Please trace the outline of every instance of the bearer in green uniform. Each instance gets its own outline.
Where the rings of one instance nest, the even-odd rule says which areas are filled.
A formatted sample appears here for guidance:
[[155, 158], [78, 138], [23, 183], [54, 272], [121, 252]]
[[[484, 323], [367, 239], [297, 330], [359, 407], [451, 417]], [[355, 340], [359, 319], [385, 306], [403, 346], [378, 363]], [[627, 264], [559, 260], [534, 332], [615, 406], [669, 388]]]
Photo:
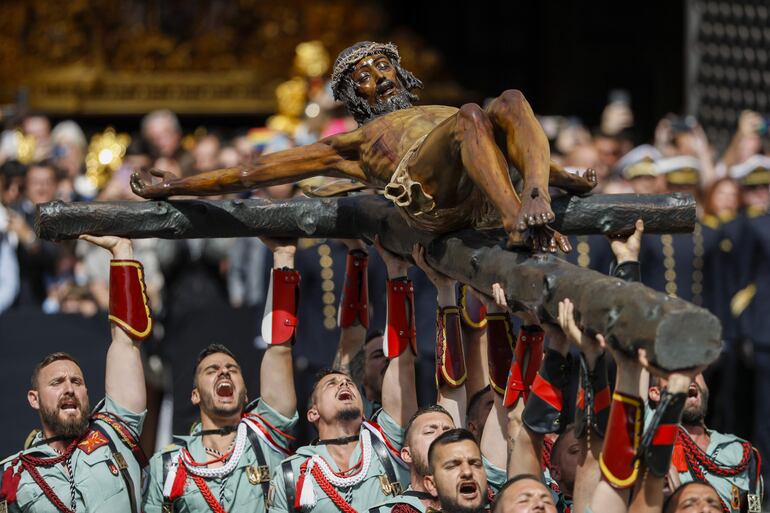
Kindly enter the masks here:
[[241, 369], [231, 352], [222, 345], [212, 344], [201, 353], [197, 362], [191, 400], [200, 407], [201, 421], [194, 428], [190, 436], [176, 436], [174, 442], [151, 459], [149, 485], [144, 504], [144, 512], [215, 512], [264, 511], [271, 471], [284, 458], [291, 453], [292, 432], [297, 421], [296, 402], [292, 364], [292, 344], [294, 340], [299, 274], [293, 269], [296, 246], [292, 244], [281, 245], [269, 240], [264, 240], [275, 256], [261, 334], [268, 345], [261, 363], [260, 378], [261, 398], [247, 404], [247, 393]]
[[0, 511], [24, 512], [139, 512], [141, 500], [141, 468], [147, 464], [138, 443], [146, 411], [145, 385], [139, 343], [150, 335], [152, 326], [144, 283], [141, 263], [132, 259], [131, 241], [114, 237], [94, 237], [83, 235], [84, 239], [112, 252], [110, 276], [110, 313], [112, 341], [107, 352], [105, 385], [106, 399], [100, 402], [92, 415], [84, 376], [73, 356], [61, 352], [48, 355], [34, 369], [28, 399], [31, 407], [39, 412], [42, 430], [36, 434], [27, 448], [2, 462], [2, 484], [0, 488]]
[[406, 278], [408, 263], [378, 247], [388, 270], [387, 297], [387, 323], [383, 350], [390, 361], [384, 375], [382, 390], [382, 411], [371, 421], [364, 421], [361, 394], [347, 373], [335, 369], [321, 373], [313, 389], [307, 418], [318, 430], [319, 438], [310, 445], [299, 448], [295, 455], [285, 460], [274, 471], [267, 508], [272, 512], [287, 512], [297, 510], [332, 513], [363, 511], [393, 495], [397, 495], [409, 481], [408, 469], [399, 454], [405, 438], [403, 428], [417, 408], [415, 381], [415, 338], [412, 283]]

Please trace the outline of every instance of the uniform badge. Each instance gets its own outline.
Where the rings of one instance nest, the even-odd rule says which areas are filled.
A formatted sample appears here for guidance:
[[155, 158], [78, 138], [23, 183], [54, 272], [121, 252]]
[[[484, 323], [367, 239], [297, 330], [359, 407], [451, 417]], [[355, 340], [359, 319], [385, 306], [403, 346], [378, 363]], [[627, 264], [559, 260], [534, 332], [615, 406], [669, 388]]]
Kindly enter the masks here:
[[740, 510], [741, 502], [741, 495], [740, 490], [735, 484], [731, 484], [731, 508], [734, 510]]
[[84, 452], [89, 455], [95, 450], [104, 445], [108, 443], [107, 439], [102, 433], [97, 430], [91, 430], [88, 434], [83, 440], [78, 443], [78, 447]]
[[117, 467], [111, 460], [107, 460], [106, 463], [110, 471], [114, 476], [118, 476], [119, 471]]

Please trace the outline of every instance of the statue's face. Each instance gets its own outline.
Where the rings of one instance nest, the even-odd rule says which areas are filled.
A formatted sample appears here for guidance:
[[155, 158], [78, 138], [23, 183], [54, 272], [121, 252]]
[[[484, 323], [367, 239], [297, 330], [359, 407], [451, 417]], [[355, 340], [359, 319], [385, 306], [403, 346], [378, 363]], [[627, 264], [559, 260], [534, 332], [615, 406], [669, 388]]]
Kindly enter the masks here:
[[398, 78], [396, 69], [386, 55], [380, 54], [375, 54], [363, 58], [356, 63], [351, 74], [358, 95], [366, 100], [369, 105], [373, 107], [401, 92], [403, 88]]

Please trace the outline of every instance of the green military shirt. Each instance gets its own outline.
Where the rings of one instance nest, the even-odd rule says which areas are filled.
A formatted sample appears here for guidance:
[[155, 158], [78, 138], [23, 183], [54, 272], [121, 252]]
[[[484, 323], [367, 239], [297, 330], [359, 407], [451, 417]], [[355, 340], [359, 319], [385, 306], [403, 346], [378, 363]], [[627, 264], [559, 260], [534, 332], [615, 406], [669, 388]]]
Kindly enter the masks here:
[[[413, 489], [409, 488], [403, 493], [388, 499], [369, 509], [369, 513], [389, 513], [397, 504], [407, 504], [413, 507], [420, 513], [426, 513], [427, 509], [419, 498], [411, 494]], [[495, 466], [487, 459], [483, 458], [484, 467], [487, 477], [488, 485], [493, 495], [497, 493], [506, 481], [506, 471]]]
[[[101, 433], [85, 438], [74, 451], [70, 460], [75, 487], [75, 503], [77, 512], [107, 513], [131, 511], [127, 485], [118, 469], [118, 465], [109, 445]], [[34, 481], [28, 472], [24, 471], [18, 484], [16, 501], [8, 505], [8, 511], [15, 512], [55, 513], [59, 511]], [[141, 469], [130, 449], [108, 423], [97, 419], [93, 424], [98, 424], [111, 439], [114, 446], [126, 462], [134, 489], [135, 503], [139, 509], [141, 502]], [[71, 507], [71, 489], [70, 480], [64, 463], [46, 467], [36, 467], [45, 481], [68, 508]], [[98, 411], [113, 414], [120, 418], [124, 427], [129, 429], [137, 440], [141, 432], [146, 412], [134, 413], [120, 406], [107, 396], [103, 405]], [[57, 453], [47, 444], [35, 445], [43, 440], [43, 433], [37, 433], [29, 448], [0, 462], [3, 472], [20, 453], [31, 454], [46, 458], [57, 457]]]
[[[346, 490], [337, 490], [356, 511], [364, 511], [387, 499], [381, 479], [387, 476], [386, 470], [378, 457], [373, 452], [367, 473], [361, 482]], [[283, 461], [291, 465], [295, 496], [299, 497], [300, 491], [296, 485], [300, 475], [300, 467], [306, 460], [315, 455], [322, 456], [336, 473], [340, 470], [324, 445], [310, 445], [299, 448], [295, 455]], [[287, 504], [287, 497], [282, 466], [275, 468], [272, 480], [268, 508], [271, 513], [288, 513], [294, 511], [294, 504]], [[402, 447], [404, 439], [404, 430], [382, 409], [375, 421], [392, 447], [398, 450]], [[311, 476], [306, 476], [312, 484], [316, 499], [315, 507], [305, 510], [305, 513], [339, 513], [339, 509]], [[388, 451], [390, 463], [398, 481], [404, 489], [410, 481], [409, 469]], [[351, 455], [348, 467], [352, 468], [362, 459], [360, 440]], [[362, 435], [368, 428], [362, 425], [361, 430]], [[371, 434], [372, 439], [376, 436]]]
[[[706, 453], [713, 458], [716, 463], [723, 466], [735, 466], [742, 460], [743, 454], [742, 443], [745, 441], [734, 435], [724, 434], [715, 431], [709, 430], [710, 440]], [[708, 482], [714, 487], [729, 510], [736, 513], [740, 512], [740, 504], [733, 496], [733, 486], [743, 492], [750, 491], [750, 482], [748, 469], [735, 477], [724, 477], [712, 474], [707, 469], [702, 470]], [[679, 477], [682, 484], [693, 481], [693, 476], [688, 472], [679, 472]], [[754, 493], [761, 493], [762, 486]]]
[[[720, 466], [735, 466], [742, 460], [743, 454], [742, 439], [734, 435], [721, 433], [708, 429], [710, 440], [706, 453]], [[717, 490], [723, 503], [727, 506], [729, 510], [736, 513], [740, 511], [739, 507], [734, 507], [736, 503], [733, 493], [733, 487], [744, 493], [750, 491], [750, 482], [748, 469], [735, 477], [724, 477], [712, 474], [704, 467], [703, 472], [709, 484]], [[645, 402], [645, 430], [649, 427], [654, 413], [648, 402]], [[694, 480], [690, 472], [679, 472], [680, 483], [684, 484]], [[763, 489], [761, 485], [755, 493], [761, 494]]]
[[[259, 464], [251, 442], [247, 440], [246, 449], [231, 474], [223, 478], [207, 479], [206, 482], [213, 495], [229, 513], [236, 513], [242, 511], [266, 511], [262, 484], [255, 479]], [[164, 469], [164, 460], [169, 466], [177, 464], [180, 449], [185, 446], [196, 462], [203, 462], [212, 458], [205, 452], [202, 437], [195, 434], [201, 430], [199, 423], [190, 436], [175, 436], [175, 442], [152, 457], [150, 461], [149, 484], [145, 496], [144, 513], [153, 513], [162, 511], [164, 499], [163, 491], [168, 469]], [[264, 419], [261, 423], [279, 448], [288, 448], [292, 442], [284, 435], [293, 432], [299, 417], [296, 412], [291, 418], [284, 417], [263, 401], [259, 400], [251, 411]], [[173, 504], [175, 513], [199, 512], [210, 512], [211, 509], [190, 476], [187, 477], [183, 496], [176, 499]], [[260, 437], [258, 442], [265, 460], [265, 464], [271, 469], [277, 466], [286, 455]]]

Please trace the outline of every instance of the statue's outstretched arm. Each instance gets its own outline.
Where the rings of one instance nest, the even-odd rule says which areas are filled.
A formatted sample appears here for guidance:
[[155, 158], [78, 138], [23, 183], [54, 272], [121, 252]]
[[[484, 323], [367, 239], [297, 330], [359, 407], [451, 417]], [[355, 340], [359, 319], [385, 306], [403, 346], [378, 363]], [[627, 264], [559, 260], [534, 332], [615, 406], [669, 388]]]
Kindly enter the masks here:
[[[199, 196], [214, 195], [244, 191], [260, 187], [294, 182], [308, 177], [320, 175], [341, 175], [360, 180], [365, 179], [357, 160], [355, 153], [347, 155], [340, 148], [337, 139], [328, 138], [320, 142], [258, 157], [253, 162], [234, 167], [215, 170], [184, 178], [178, 178], [171, 173], [153, 169], [148, 172], [135, 172], [131, 178], [131, 186], [134, 193], [147, 199], [168, 197], [175, 195], [192, 195]], [[161, 182], [153, 184], [150, 175], [162, 178]]]

